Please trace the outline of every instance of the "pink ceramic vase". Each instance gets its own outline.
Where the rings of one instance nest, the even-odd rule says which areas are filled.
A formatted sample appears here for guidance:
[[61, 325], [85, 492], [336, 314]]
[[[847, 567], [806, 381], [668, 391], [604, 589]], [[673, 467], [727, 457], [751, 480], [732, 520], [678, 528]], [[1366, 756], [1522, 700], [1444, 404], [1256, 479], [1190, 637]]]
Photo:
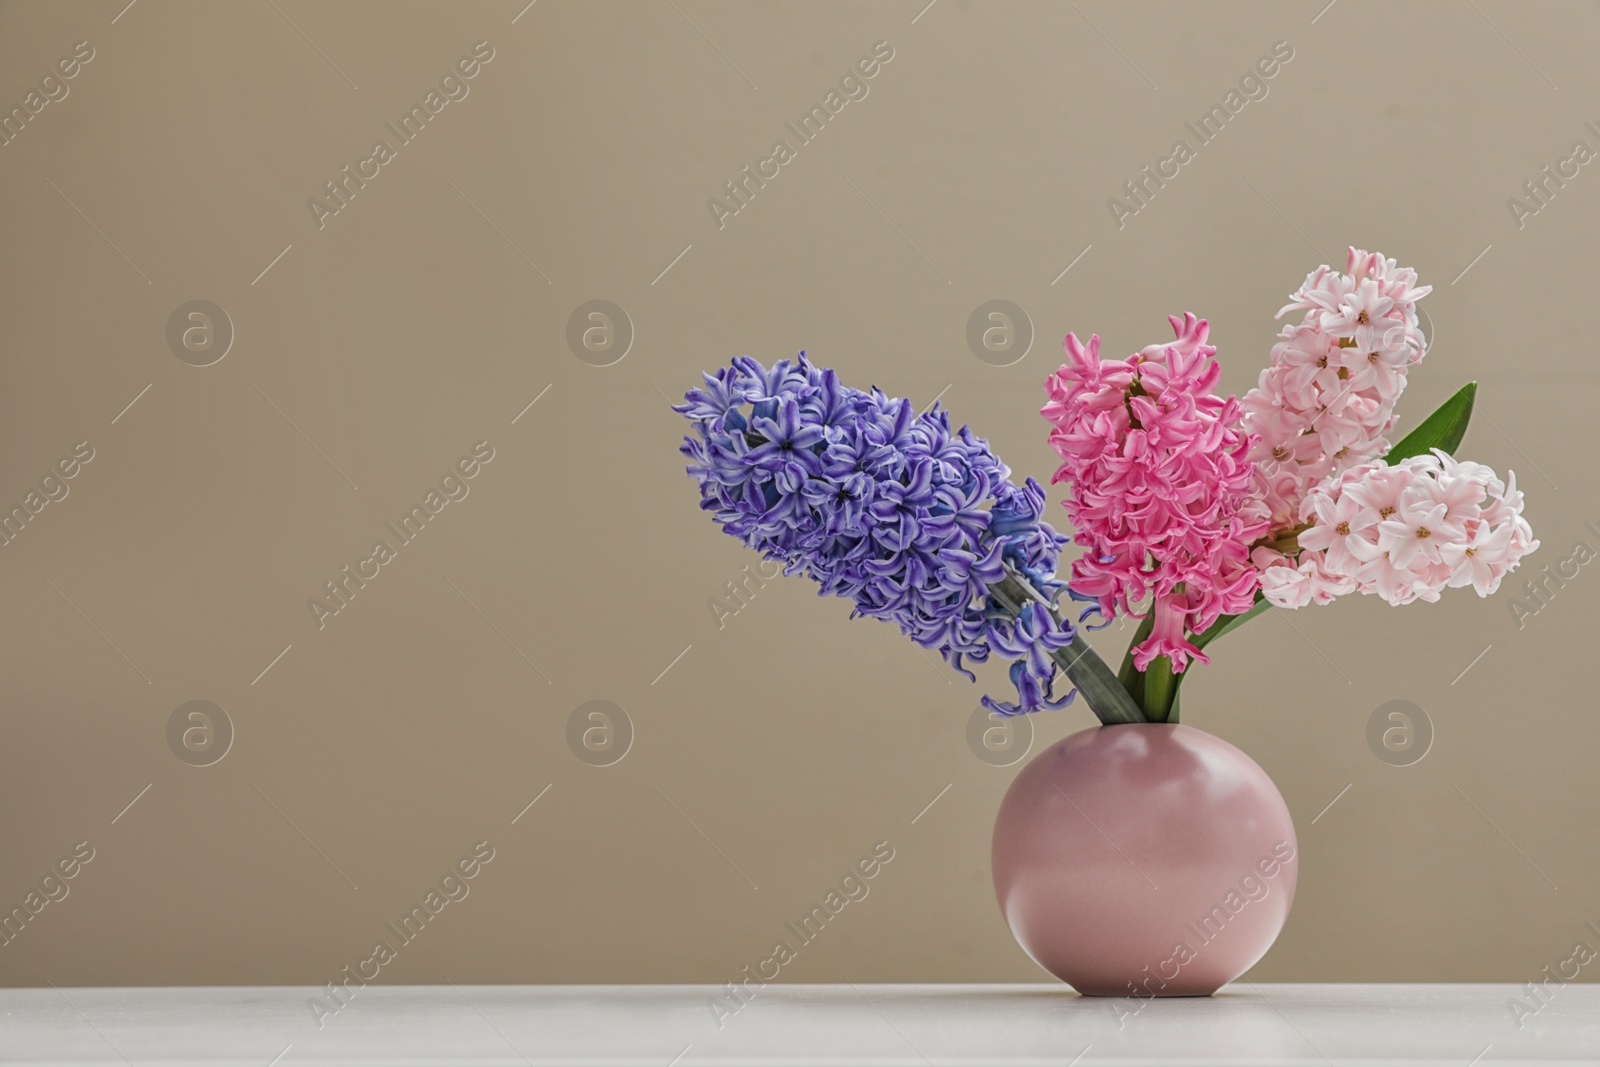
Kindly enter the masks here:
[[991, 866], [1003, 917], [1021, 946], [1042, 967], [1085, 995], [1207, 996], [1251, 967], [1269, 950], [1288, 916], [1296, 885], [1296, 836], [1287, 806], [1269, 776], [1237, 747], [1202, 731], [1179, 723], [1101, 726], [1074, 734], [1038, 754], [1019, 774], [1003, 799], [994, 830]]

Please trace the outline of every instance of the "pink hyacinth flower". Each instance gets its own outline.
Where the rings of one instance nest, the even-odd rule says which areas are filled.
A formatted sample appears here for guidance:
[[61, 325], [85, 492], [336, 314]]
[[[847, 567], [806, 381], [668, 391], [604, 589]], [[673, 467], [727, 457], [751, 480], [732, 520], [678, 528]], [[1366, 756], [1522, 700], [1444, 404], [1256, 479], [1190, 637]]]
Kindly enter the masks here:
[[1249, 456], [1258, 468], [1255, 491], [1268, 510], [1274, 531], [1293, 525], [1307, 493], [1324, 478], [1381, 457], [1392, 446], [1386, 436], [1394, 423], [1394, 406], [1405, 386], [1407, 369], [1424, 357], [1426, 341], [1418, 327], [1416, 304], [1432, 287], [1416, 285], [1416, 273], [1378, 254], [1351, 248], [1344, 274], [1325, 266], [1311, 273], [1278, 315], [1302, 311], [1301, 321], [1285, 326], [1257, 386], [1243, 397], [1244, 429], [1260, 439]]
[[1443, 588], [1471, 586], [1483, 597], [1492, 594], [1526, 554], [1540, 546], [1523, 514], [1523, 498], [1511, 473], [1503, 482], [1489, 467], [1468, 461], [1458, 461], [1438, 450], [1390, 465], [1377, 462], [1348, 470], [1316, 486], [1303, 503], [1303, 515], [1312, 525], [1298, 534], [1298, 560], [1264, 549], [1255, 550], [1264, 596], [1278, 607], [1296, 608], [1350, 592], [1378, 595], [1395, 606], [1416, 600], [1437, 601]]
[[1209, 662], [1185, 635], [1204, 631], [1222, 615], [1248, 611], [1259, 583], [1249, 556], [1250, 545], [1267, 531], [1265, 511], [1250, 495], [1255, 470], [1247, 457], [1252, 442], [1241, 426], [1242, 412], [1237, 398], [1214, 395], [1220, 373], [1205, 321], [1189, 313], [1169, 320], [1176, 336], [1172, 342], [1149, 346], [1126, 359], [1101, 360], [1098, 335], [1085, 345], [1070, 333], [1065, 340], [1067, 362], [1045, 382], [1049, 400], [1041, 412], [1053, 425], [1049, 441], [1063, 461], [1053, 479], [1071, 485], [1065, 505], [1077, 531], [1073, 539], [1086, 550], [1073, 567], [1073, 589], [1097, 599], [1104, 614], [1133, 613], [1147, 601], [1154, 616], [1151, 636], [1134, 650], [1136, 667], [1144, 671], [1156, 656], [1170, 656], [1174, 671], [1182, 671], [1191, 659]]

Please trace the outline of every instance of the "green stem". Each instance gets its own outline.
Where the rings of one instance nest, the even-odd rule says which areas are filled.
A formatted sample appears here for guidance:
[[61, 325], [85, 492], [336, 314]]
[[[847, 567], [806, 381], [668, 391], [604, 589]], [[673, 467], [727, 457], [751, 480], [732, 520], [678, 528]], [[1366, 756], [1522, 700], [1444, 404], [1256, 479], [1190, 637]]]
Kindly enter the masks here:
[[1150, 662], [1144, 674], [1143, 708], [1147, 719], [1152, 722], [1166, 722], [1171, 711], [1177, 688], [1178, 676], [1173, 673], [1171, 659], [1166, 656], [1157, 656]]
[[[1071, 643], [1052, 652], [1052, 657], [1063, 670], [1104, 725], [1146, 722], [1134, 698], [1105, 663], [1076, 632]], [[1058, 624], [1062, 621], [1060, 613], [1020, 574], [1007, 565], [1007, 577], [989, 587], [989, 592], [1004, 609], [1016, 616], [1029, 601], [1043, 604]]]
[[[1191, 643], [1197, 648], [1203, 650], [1212, 642], [1263, 612], [1271, 606], [1259, 589], [1255, 595], [1253, 606], [1245, 612], [1237, 615], [1221, 615], [1212, 626], [1202, 633], [1193, 635]], [[1176, 678], [1173, 684], [1172, 711], [1167, 720], [1173, 722], [1177, 721], [1177, 689], [1193, 668], [1192, 663], [1190, 668]]]
[[1145, 675], [1137, 670], [1134, 661], [1134, 649], [1148, 638], [1153, 628], [1154, 615], [1153, 607], [1141, 621], [1130, 641], [1119, 672], [1119, 680], [1135, 701], [1142, 705], [1144, 697]]

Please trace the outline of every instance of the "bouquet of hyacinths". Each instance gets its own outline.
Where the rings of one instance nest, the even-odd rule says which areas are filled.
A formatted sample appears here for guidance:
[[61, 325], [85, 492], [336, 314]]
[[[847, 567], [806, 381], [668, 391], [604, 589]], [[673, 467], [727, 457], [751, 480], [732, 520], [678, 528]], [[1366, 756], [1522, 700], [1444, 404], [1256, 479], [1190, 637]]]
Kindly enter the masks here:
[[[1408, 372], [1426, 353], [1415, 304], [1431, 290], [1391, 259], [1352, 248], [1344, 273], [1325, 266], [1310, 274], [1282, 311], [1303, 316], [1283, 329], [1257, 385], [1241, 399], [1215, 395], [1220, 370], [1204, 319], [1171, 318], [1175, 338], [1121, 359], [1101, 359], [1099, 338], [1066, 337], [1067, 362], [1046, 381], [1049, 442], [1062, 461], [1053, 479], [1069, 488], [1064, 504], [1082, 552], [1063, 582], [1056, 569], [1066, 538], [1044, 521], [1045, 491], [1030, 477], [1019, 486], [987, 443], [935, 406], [919, 414], [906, 399], [852, 389], [804, 356], [766, 368], [747, 356], [710, 375], [675, 408], [695, 425], [682, 447], [707, 509], [728, 534], [856, 606], [853, 613], [888, 620], [972, 679], [963, 662], [1007, 658], [1016, 699], [983, 701], [1001, 716], [1058, 708], [1080, 692], [1103, 723], [1176, 722], [1179, 682], [1211, 642], [1271, 606], [1297, 608], [1354, 592], [1375, 593], [1396, 606], [1468, 584], [1484, 597], [1537, 545], [1513, 477], [1453, 457], [1471, 414], [1475, 385], [1468, 384], [1397, 444], [1388, 440]], [[1084, 641], [1080, 629], [1101, 629], [1120, 614], [1141, 619], [1119, 673], [1113, 673]], [[1060, 669], [1074, 688], [1061, 694]]]

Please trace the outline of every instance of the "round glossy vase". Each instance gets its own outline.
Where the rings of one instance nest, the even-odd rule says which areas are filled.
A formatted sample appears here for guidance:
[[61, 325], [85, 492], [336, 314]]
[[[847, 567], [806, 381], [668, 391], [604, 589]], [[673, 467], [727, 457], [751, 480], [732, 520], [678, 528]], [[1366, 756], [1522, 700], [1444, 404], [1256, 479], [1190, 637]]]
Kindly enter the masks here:
[[1241, 750], [1203, 731], [1181, 724], [1134, 724], [1098, 727], [1071, 735], [1040, 753], [1018, 775], [1003, 800], [993, 833], [992, 868], [999, 905], [1016, 940], [1037, 963], [1084, 995], [1207, 996], [1254, 965], [1273, 944], [1289, 913], [1296, 884], [1298, 854], [1294, 829], [1285, 801], [1267, 774]]

